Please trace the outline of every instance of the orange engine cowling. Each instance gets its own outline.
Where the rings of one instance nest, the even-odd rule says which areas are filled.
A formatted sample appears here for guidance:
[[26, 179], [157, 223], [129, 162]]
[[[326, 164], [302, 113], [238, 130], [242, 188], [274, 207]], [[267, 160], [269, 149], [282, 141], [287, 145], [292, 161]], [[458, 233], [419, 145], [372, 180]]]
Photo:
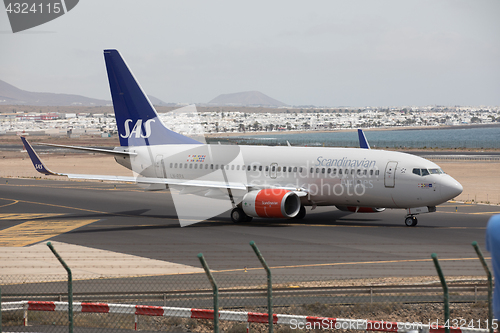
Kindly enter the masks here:
[[338, 206], [337, 204], [336, 208], [342, 211], [348, 211], [358, 213], [376, 213], [381, 212], [385, 210], [385, 208], [366, 207], [348, 206]]
[[248, 193], [243, 197], [242, 204], [243, 211], [248, 215], [254, 217], [288, 218], [292, 218], [296, 216], [300, 209], [301, 205], [299, 197], [292, 191], [281, 189], [265, 189], [257, 191], [252, 191]]

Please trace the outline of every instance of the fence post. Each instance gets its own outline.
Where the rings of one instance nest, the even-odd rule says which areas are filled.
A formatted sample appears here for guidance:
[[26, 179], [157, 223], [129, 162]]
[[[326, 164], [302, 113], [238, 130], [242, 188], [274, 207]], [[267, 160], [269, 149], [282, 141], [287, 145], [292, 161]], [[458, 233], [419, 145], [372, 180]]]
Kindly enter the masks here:
[[472, 244], [477, 254], [486, 273], [488, 278], [488, 323], [489, 333], [493, 333], [492, 320], [493, 320], [492, 301], [492, 293], [493, 289], [492, 280], [492, 275], [490, 271], [482, 253], [478, 246], [477, 242], [475, 240]]
[[265, 269], [267, 274], [267, 281], [268, 285], [267, 290], [268, 312], [269, 333], [273, 333], [273, 313], [272, 290], [272, 280], [271, 271], [265, 260], [256, 245], [254, 241], [251, 241], [250, 244], [261, 263]]
[[444, 301], [445, 329], [445, 333], [450, 333], [450, 320], [449, 301], [449, 297], [447, 284], [438, 261], [438, 259], [436, 253], [432, 253], [431, 257], [432, 257], [435, 266], [442, 285], [444, 297]]
[[444, 330], [446, 333], [450, 333], [450, 300], [448, 294], [448, 286], [445, 279], [437, 258], [437, 254], [433, 253], [431, 256], [439, 276], [439, 280], [441, 281], [441, 286], [443, 286], [444, 306]]
[[218, 287], [214, 278], [204, 258], [202, 253], [200, 253], [197, 255], [202, 265], [211, 284], [213, 289], [214, 314], [214, 333], [219, 333], [219, 314], [218, 307], [219, 309], [218, 300]]
[[72, 279], [72, 275], [71, 270], [69, 267], [59, 255], [56, 251], [50, 241], [49, 243], [48, 241], [47, 245], [62, 265], [65, 269], [67, 271], [68, 277], [68, 307], [69, 329], [69, 333], [73, 333], [73, 296]]

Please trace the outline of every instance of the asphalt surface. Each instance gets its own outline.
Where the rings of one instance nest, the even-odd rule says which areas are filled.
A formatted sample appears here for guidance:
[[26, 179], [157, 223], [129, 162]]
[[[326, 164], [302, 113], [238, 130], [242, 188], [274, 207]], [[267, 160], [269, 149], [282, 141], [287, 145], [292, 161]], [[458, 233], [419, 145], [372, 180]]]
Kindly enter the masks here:
[[43, 241], [50, 240], [200, 267], [197, 253], [203, 253], [211, 268], [227, 275], [262, 267], [248, 243], [254, 240], [276, 275], [302, 275], [310, 278], [333, 277], [373, 277], [435, 275], [435, 269], [430, 257], [431, 253], [437, 253], [446, 275], [481, 275], [482, 268], [471, 245], [471, 241], [478, 241], [485, 255], [484, 242], [485, 227], [490, 216], [500, 212], [499, 206], [447, 203], [439, 206], [436, 213], [420, 215], [418, 227], [405, 227], [404, 222], [405, 211], [393, 210], [371, 214], [354, 214], [339, 211], [332, 207], [308, 210], [306, 218], [301, 221], [268, 219], [255, 219], [250, 224], [234, 225], [226, 213], [205, 222], [181, 228], [177, 220], [174, 205], [168, 192], [145, 192], [134, 185], [123, 184], [117, 185], [101, 183], [11, 179], [0, 179], [0, 233], [27, 221], [44, 221], [46, 213], [52, 219], [76, 221], [80, 220], [93, 221], [72, 230], [66, 230]]

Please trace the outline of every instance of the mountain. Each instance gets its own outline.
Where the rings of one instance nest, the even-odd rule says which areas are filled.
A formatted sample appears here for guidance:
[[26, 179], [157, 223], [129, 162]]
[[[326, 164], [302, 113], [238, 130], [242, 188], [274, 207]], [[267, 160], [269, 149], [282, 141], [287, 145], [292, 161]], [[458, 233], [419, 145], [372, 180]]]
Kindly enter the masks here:
[[[113, 104], [110, 100], [104, 100], [89, 98], [84, 96], [69, 94], [49, 93], [31, 92], [20, 89], [4, 81], [0, 80], [0, 105], [29, 105], [52, 106], [70, 106], [74, 105], [91, 106], [104, 106]], [[153, 96], [149, 95], [148, 96], [153, 105], [167, 105], [169, 104]]]
[[248, 92], [241, 92], [237, 93], [225, 94], [220, 95], [207, 103], [210, 104], [214, 104], [224, 106], [224, 105], [245, 106], [272, 106], [276, 107], [281, 106], [285, 106], [286, 104], [272, 98], [260, 92], [256, 91], [250, 91]]
[[102, 106], [111, 104], [111, 101], [90, 98], [78, 95], [68, 94], [47, 93], [33, 92], [25, 91], [7, 83], [7, 82], [0, 80], [0, 103], [6, 105], [10, 104], [15, 105], [21, 104], [28, 105], [55, 106], [83, 105], [86, 106]]

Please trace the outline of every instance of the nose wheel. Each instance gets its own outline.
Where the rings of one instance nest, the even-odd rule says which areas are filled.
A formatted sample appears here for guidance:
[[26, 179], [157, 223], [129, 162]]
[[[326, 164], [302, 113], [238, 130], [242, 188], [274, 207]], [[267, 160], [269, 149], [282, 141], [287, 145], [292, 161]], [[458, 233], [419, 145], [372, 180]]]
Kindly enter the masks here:
[[409, 227], [413, 227], [417, 225], [418, 221], [418, 219], [414, 216], [407, 216], [405, 219], [405, 225]]

